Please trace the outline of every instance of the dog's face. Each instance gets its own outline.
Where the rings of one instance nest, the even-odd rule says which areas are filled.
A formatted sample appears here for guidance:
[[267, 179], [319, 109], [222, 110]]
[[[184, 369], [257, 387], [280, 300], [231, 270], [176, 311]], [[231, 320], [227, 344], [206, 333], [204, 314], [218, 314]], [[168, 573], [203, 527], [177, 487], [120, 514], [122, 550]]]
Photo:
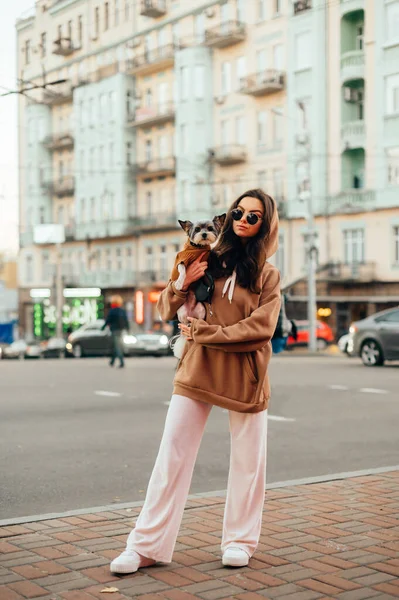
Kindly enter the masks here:
[[190, 221], [179, 221], [179, 223], [188, 236], [191, 242], [199, 246], [208, 246], [216, 242], [221, 230], [227, 214], [222, 214], [224, 215], [216, 216], [213, 220], [201, 221], [194, 223]]

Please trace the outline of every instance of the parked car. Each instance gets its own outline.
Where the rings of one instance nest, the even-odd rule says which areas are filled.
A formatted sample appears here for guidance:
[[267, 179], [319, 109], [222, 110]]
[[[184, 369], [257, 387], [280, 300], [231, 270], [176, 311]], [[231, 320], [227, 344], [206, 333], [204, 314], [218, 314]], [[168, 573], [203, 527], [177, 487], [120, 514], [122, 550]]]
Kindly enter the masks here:
[[41, 349], [39, 343], [35, 341], [31, 340], [27, 341], [23, 340], [17, 340], [12, 343], [8, 346], [3, 349], [3, 358], [8, 359], [36, 359], [41, 357]]
[[[296, 341], [292, 336], [288, 336], [287, 345], [287, 349], [291, 349], [295, 347], [307, 346], [309, 342], [309, 322], [304, 320], [300, 321], [294, 320], [297, 328], [297, 337]], [[321, 321], [316, 321], [316, 328], [317, 346], [318, 350], [322, 350], [326, 348], [328, 344], [332, 343], [334, 340], [334, 336], [331, 328], [325, 323]]]
[[[84, 356], [106, 356], [111, 354], [112, 337], [108, 328], [102, 330], [105, 321], [101, 319], [83, 326], [69, 335], [66, 347], [66, 352], [78, 359]], [[135, 330], [133, 333], [124, 333], [123, 338], [124, 352], [126, 356], [141, 355], [165, 356], [170, 354], [169, 340], [168, 336], [161, 332], [152, 332], [144, 333]]]
[[47, 358], [59, 358], [66, 355], [66, 341], [62, 338], [57, 338], [55, 337], [41, 342], [40, 345], [42, 357]]
[[382, 366], [385, 361], [399, 360], [399, 305], [398, 307], [380, 312], [359, 321], [352, 323], [350, 330], [350, 337], [348, 345], [348, 349], [349, 353], [360, 357], [365, 366]]

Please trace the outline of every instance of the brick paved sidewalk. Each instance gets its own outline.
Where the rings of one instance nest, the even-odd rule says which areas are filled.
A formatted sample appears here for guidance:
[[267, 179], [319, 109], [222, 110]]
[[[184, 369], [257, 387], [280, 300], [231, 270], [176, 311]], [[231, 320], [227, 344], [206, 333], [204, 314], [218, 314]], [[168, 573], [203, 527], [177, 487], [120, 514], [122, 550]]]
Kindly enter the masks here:
[[288, 599], [303, 600], [334, 598], [349, 600], [399, 598], [399, 470], [388, 473], [317, 484], [278, 488], [267, 492], [260, 547], [247, 568], [239, 569], [221, 568], [220, 545], [224, 499], [217, 497], [197, 497], [188, 503], [172, 564], [156, 566], [122, 578], [112, 577], [109, 572], [109, 561], [121, 551], [139, 509], [125, 509], [28, 523], [0, 528], [0, 600], [21, 600], [25, 598], [39, 598], [43, 600], [191, 600], [195, 599], [212, 600], [223, 598], [242, 600]]

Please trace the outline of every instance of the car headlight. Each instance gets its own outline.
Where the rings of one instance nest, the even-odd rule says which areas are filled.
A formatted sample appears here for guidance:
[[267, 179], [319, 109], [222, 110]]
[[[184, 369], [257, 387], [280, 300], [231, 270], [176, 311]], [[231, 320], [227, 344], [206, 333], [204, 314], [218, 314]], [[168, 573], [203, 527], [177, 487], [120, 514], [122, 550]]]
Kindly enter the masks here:
[[166, 335], [162, 335], [159, 341], [160, 345], [164, 346], [168, 346], [169, 342], [169, 340], [167, 336]]
[[137, 338], [133, 335], [125, 335], [123, 338], [124, 343], [129, 344], [136, 344], [137, 342]]
[[349, 333], [352, 334], [356, 333], [357, 331], [357, 327], [353, 325], [351, 325], [349, 329]]
[[67, 343], [66, 345], [66, 349], [68, 350], [72, 350], [73, 347], [71, 343]]

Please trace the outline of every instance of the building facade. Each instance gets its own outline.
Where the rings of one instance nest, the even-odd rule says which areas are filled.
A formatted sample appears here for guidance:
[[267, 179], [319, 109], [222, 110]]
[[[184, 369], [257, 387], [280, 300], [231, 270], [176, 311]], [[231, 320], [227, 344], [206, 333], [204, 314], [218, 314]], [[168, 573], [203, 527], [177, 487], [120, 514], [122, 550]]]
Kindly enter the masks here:
[[20, 273], [21, 319], [28, 324], [32, 315], [31, 288], [53, 287], [55, 249], [34, 244], [33, 230], [40, 223], [64, 223], [67, 237], [62, 249], [64, 287], [97, 287], [106, 299], [114, 292], [122, 293], [134, 319], [148, 326], [158, 317], [154, 306], [158, 293], [166, 283], [174, 257], [184, 238], [176, 218], [195, 220], [224, 212], [234, 198], [247, 188], [261, 186], [277, 199], [281, 219], [280, 250], [275, 258], [298, 315], [304, 312], [307, 290], [301, 279], [306, 272], [307, 216], [309, 191], [315, 216], [319, 271], [318, 307], [331, 303], [331, 323], [340, 331], [354, 317], [399, 297], [399, 0], [192, 0], [188, 3], [171, 0], [38, 0], [33, 16], [18, 22], [18, 77], [23, 81], [20, 99]]

